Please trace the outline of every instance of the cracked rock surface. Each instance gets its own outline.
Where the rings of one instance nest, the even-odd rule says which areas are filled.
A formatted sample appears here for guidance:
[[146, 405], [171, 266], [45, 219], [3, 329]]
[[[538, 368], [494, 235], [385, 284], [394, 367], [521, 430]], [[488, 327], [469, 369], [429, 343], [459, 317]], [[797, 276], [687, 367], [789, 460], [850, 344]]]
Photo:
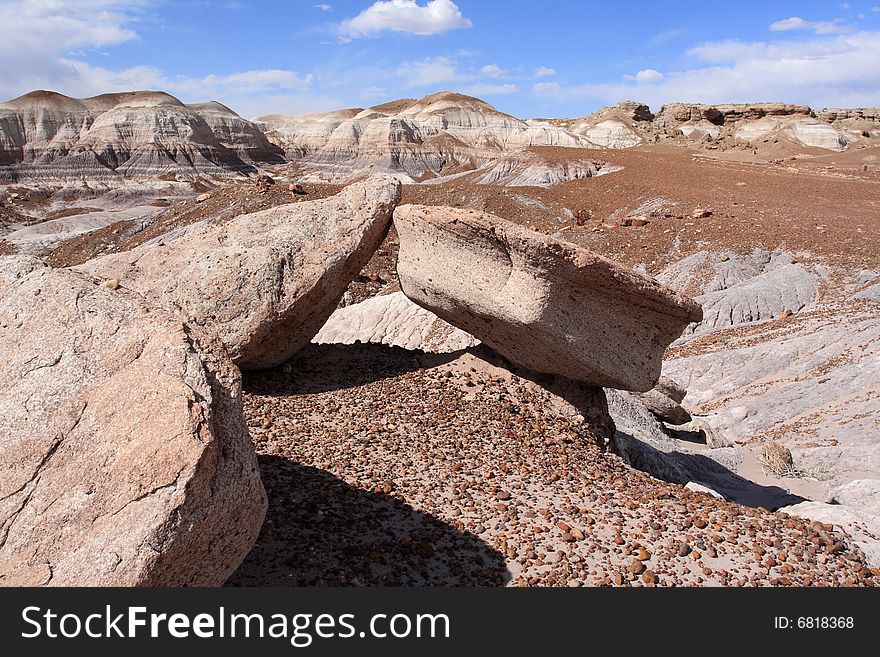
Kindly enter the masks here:
[[555, 374], [594, 385], [645, 392], [651, 389], [659, 378], [663, 351], [689, 323], [701, 320], [700, 307], [688, 298], [581, 247], [527, 229], [490, 214], [461, 209], [406, 205], [395, 210], [394, 221], [401, 242], [397, 268], [402, 290], [410, 299], [479, 339], [515, 363], [536, 372]]
[[240, 375], [216, 340], [147, 306], [136, 294], [95, 283], [80, 273], [49, 269], [33, 258], [8, 257], [0, 259], [0, 491], [0, 585], [174, 586], [222, 584], [253, 545], [265, 514], [266, 498], [242, 413]]
[[156, 299], [186, 320], [204, 327], [219, 337], [237, 365], [245, 370], [280, 365], [311, 340], [338, 304], [350, 282], [367, 263], [384, 238], [400, 194], [399, 183], [381, 178], [351, 185], [338, 195], [312, 202], [297, 203], [237, 217], [219, 225], [209, 219], [168, 234], [132, 250], [87, 261], [76, 269], [99, 277], [118, 280], [122, 286]]

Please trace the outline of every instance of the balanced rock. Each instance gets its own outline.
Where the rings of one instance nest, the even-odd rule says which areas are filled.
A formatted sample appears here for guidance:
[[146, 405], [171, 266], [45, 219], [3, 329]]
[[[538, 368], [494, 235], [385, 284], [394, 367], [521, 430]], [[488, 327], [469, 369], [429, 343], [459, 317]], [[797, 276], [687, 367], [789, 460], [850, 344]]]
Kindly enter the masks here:
[[222, 585], [253, 547], [266, 511], [266, 499], [252, 445], [242, 416], [240, 376], [218, 341], [149, 307], [137, 294], [105, 287], [76, 272], [50, 269], [33, 259], [10, 257], [0, 259], [0, 584], [10, 586], [194, 586]]
[[102, 278], [118, 280], [123, 288], [134, 289], [174, 310], [183, 319], [207, 328], [221, 339], [236, 364], [245, 369], [268, 368], [283, 363], [311, 340], [338, 304], [350, 282], [368, 262], [387, 232], [392, 212], [400, 197], [399, 183], [379, 178], [351, 185], [336, 196], [314, 201], [290, 204], [239, 217], [224, 223], [205, 221], [132, 250], [89, 261], [76, 269]]
[[400, 206], [393, 216], [400, 240], [398, 271], [403, 291], [409, 298], [480, 340], [516, 364], [536, 372], [554, 374], [594, 385], [645, 392], [651, 389], [659, 378], [663, 351], [689, 323], [701, 320], [701, 308], [688, 298], [585, 249], [527, 229], [494, 216], [470, 210], [420, 206]]

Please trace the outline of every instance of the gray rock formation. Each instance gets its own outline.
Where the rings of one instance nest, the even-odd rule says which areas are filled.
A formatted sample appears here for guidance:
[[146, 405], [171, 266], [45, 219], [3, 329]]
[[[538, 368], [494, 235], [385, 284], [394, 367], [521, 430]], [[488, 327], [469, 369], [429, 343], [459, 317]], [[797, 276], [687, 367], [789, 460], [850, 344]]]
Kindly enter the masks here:
[[650, 411], [657, 418], [662, 421], [672, 425], [682, 425], [691, 421], [691, 416], [681, 405], [658, 388], [654, 388], [646, 393], [639, 393], [638, 398]]
[[865, 507], [880, 515], [880, 479], [857, 479], [838, 486], [831, 490], [826, 497], [826, 501], [831, 504], [837, 504], [852, 507]]
[[175, 586], [222, 585], [251, 549], [262, 523], [267, 503], [254, 452], [242, 415], [239, 374], [216, 339], [150, 308], [138, 295], [96, 284], [81, 274], [48, 268], [35, 260], [9, 256], [0, 260], [0, 567], [0, 584], [10, 586]]
[[330, 317], [312, 341], [319, 344], [382, 344], [433, 353], [451, 353], [472, 347], [480, 343], [474, 337], [442, 320], [431, 312], [410, 301], [401, 291], [388, 295], [374, 297], [357, 304], [337, 309]]
[[709, 333], [730, 327], [776, 319], [785, 314], [794, 314], [811, 307], [818, 297], [819, 275], [825, 272], [795, 262], [791, 253], [758, 251], [745, 256], [728, 253], [712, 253], [700, 252], [671, 265], [656, 277], [659, 281], [675, 289], [692, 295], [703, 308], [703, 321], [687, 328], [685, 335]]
[[880, 392], [880, 307], [855, 300], [821, 304], [782, 323], [764, 323], [720, 334], [724, 341], [712, 341], [701, 346], [687, 345], [682, 356], [673, 355], [663, 366], [664, 375], [688, 387], [688, 409], [730, 443], [779, 438], [793, 451], [798, 467], [833, 472], [835, 477], [880, 469], [877, 447], [880, 442], [876, 413]]
[[641, 391], [650, 390], [658, 380], [663, 351], [688, 323], [701, 319], [700, 309], [694, 302], [580, 247], [540, 234], [487, 214], [449, 208], [402, 206], [396, 210], [394, 220], [400, 239], [398, 270], [402, 289], [410, 299], [471, 334], [522, 367], [596, 385]]
[[216, 101], [187, 105], [188, 108], [196, 112], [207, 124], [218, 141], [244, 162], [259, 166], [269, 164], [282, 164], [286, 161], [282, 149], [269, 141], [264, 133], [253, 123], [244, 119], [229, 108]]
[[203, 221], [127, 252], [113, 254], [84, 263], [76, 269], [97, 277], [119, 280], [121, 287], [133, 289], [175, 311], [187, 321], [205, 327], [219, 337], [238, 366], [247, 369], [272, 367], [284, 362], [312, 339], [338, 304], [350, 282], [367, 263], [387, 232], [392, 212], [400, 197], [399, 184], [385, 179], [375, 179], [351, 185], [334, 197], [282, 206], [221, 222]]

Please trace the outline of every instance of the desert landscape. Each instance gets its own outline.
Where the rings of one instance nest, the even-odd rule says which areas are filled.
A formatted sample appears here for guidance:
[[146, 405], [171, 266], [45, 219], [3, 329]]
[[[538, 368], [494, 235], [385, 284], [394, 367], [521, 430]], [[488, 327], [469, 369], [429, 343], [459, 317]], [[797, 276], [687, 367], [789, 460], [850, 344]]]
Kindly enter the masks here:
[[219, 102], [187, 104], [160, 90], [111, 93], [80, 99], [42, 89], [0, 104], [0, 580], [4, 586], [878, 586], [880, 569], [880, 108], [824, 109], [784, 103], [716, 104], [623, 102], [577, 118], [516, 118], [473, 96], [451, 91], [322, 113], [261, 115], [249, 121]]

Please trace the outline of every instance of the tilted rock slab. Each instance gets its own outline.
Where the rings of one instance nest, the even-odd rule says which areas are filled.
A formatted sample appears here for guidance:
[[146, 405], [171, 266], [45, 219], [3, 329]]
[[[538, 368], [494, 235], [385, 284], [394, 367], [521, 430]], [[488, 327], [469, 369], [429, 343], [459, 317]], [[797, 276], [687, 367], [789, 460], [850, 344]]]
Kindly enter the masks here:
[[470, 348], [480, 343], [474, 337], [444, 321], [431, 312], [414, 303], [400, 291], [392, 294], [374, 297], [356, 304], [337, 309], [313, 339], [315, 344], [382, 344], [431, 353], [450, 353]]
[[249, 552], [262, 525], [267, 503], [254, 451], [242, 415], [239, 373], [216, 340], [149, 307], [136, 294], [97, 285], [80, 273], [49, 269], [31, 258], [0, 258], [0, 586], [140, 586], [222, 585]]
[[118, 280], [122, 287], [133, 289], [175, 310], [182, 319], [205, 327], [221, 339], [236, 364], [243, 369], [269, 368], [283, 363], [311, 340], [338, 304], [350, 282], [368, 262], [385, 235], [400, 194], [399, 184], [389, 179], [374, 179], [351, 185], [336, 196], [315, 201], [290, 204], [239, 217], [223, 223], [203, 221], [156, 243], [148, 243], [127, 252], [113, 254], [84, 263], [76, 269], [102, 278]]
[[663, 351], [690, 322], [701, 320], [701, 310], [695, 302], [585, 249], [527, 229], [494, 216], [469, 210], [420, 206], [400, 206], [393, 216], [400, 240], [398, 271], [403, 292], [418, 304], [479, 339], [516, 364], [536, 372], [555, 374], [594, 385], [645, 392], [651, 389], [659, 378]]

